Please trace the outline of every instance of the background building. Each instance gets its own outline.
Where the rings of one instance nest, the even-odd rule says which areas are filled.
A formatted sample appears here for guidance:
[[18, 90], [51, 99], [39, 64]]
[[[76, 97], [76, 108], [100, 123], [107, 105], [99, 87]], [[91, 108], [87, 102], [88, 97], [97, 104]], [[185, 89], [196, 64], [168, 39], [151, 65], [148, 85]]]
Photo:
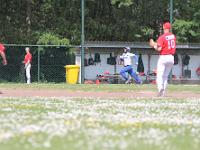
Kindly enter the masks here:
[[[85, 54], [85, 79], [88, 80], [95, 80], [98, 74], [99, 75], [106, 73], [104, 72], [108, 72], [111, 74], [117, 74], [121, 71], [120, 70], [123, 65], [118, 62], [118, 56], [123, 53], [123, 47], [127, 46], [131, 47], [131, 52], [136, 54], [137, 55], [141, 54], [144, 67], [144, 73], [147, 74], [152, 71], [156, 70], [158, 57], [159, 57], [158, 52], [157, 52], [148, 46], [148, 43], [143, 43], [121, 42], [103, 42], [95, 41], [93, 42], [86, 42], [85, 47], [86, 45]], [[199, 77], [196, 72], [197, 68], [200, 67], [200, 46], [196, 44], [179, 44], [177, 45], [176, 66], [175, 64], [172, 71], [173, 79], [176, 80], [188, 80], [199, 81]], [[78, 48], [76, 56], [76, 63], [80, 65], [80, 52]], [[108, 63], [108, 59], [111, 57], [114, 57], [116, 61], [116, 65], [115, 63], [111, 64]], [[100, 62], [96, 62], [95, 59], [95, 55], [99, 55], [100, 57]], [[93, 63], [89, 63], [90, 60], [93, 60], [93, 62], [91, 61]], [[135, 69], [137, 69], [137, 66], [134, 66]]]

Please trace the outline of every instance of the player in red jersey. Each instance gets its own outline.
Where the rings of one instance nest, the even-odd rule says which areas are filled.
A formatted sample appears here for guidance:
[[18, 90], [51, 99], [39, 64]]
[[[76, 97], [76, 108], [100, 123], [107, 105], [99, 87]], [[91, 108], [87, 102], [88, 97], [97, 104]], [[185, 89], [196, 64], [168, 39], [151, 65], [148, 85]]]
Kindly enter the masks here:
[[164, 96], [165, 91], [166, 89], [168, 78], [168, 76], [173, 66], [174, 62], [174, 55], [176, 51], [176, 39], [175, 35], [170, 32], [171, 26], [172, 25], [168, 22], [167, 22], [163, 24], [163, 29], [164, 33], [158, 38], [157, 42], [154, 42], [153, 39], [150, 39], [150, 46], [154, 48], [155, 50], [159, 52], [160, 55], [158, 60], [157, 67], [157, 77], [156, 82], [157, 80], [158, 93], [159, 91], [158, 96]]
[[28, 47], [25, 48], [26, 54], [27, 55], [25, 55], [23, 63], [25, 64], [26, 76], [27, 80], [27, 84], [30, 84], [31, 82], [31, 76], [30, 71], [31, 69], [32, 55], [30, 52], [30, 48]]
[[5, 52], [5, 48], [3, 44], [0, 43], [0, 54], [3, 59], [3, 65], [7, 65], [7, 61]]

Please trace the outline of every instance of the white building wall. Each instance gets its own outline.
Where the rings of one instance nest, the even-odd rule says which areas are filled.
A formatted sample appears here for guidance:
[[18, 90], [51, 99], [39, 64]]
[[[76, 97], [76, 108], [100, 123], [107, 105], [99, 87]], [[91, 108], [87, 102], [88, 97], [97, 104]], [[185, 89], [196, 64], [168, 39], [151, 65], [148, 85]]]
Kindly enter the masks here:
[[[93, 65], [85, 66], [85, 79], [89, 79], [94, 80], [96, 79], [97, 75], [102, 75], [105, 74], [103, 73], [107, 71], [111, 74], [114, 74], [115, 67], [116, 66], [107, 64], [107, 58], [111, 57], [110, 56], [110, 54], [100, 54], [101, 61], [100, 63], [96, 63]], [[85, 57], [87, 59], [90, 57], [89, 54], [86, 54]], [[91, 54], [91, 55], [94, 60], [94, 54]]]
[[[101, 62], [99, 63], [94, 64], [96, 65], [85, 66], [85, 79], [88, 79], [95, 80], [97, 75], [104, 74], [104, 72], [108, 71], [110, 74], [114, 74], [115, 72], [115, 66], [107, 64], [107, 58], [111, 57], [110, 56], [110, 54], [100, 54], [101, 60]], [[200, 68], [200, 56], [190, 55], [190, 62], [188, 68], [190, 71], [191, 69], [191, 79], [199, 79], [197, 75], [196, 74], [196, 70], [199, 66]], [[179, 54], [179, 62], [178, 64], [173, 66], [172, 73], [174, 75], [179, 79], [182, 78], [182, 64], [181, 56]], [[151, 55], [150, 60], [150, 71], [152, 71], [157, 68], [157, 63], [159, 55]], [[143, 65], [144, 63], [144, 70], [146, 74], [148, 70], [148, 55], [142, 55]], [[119, 73], [121, 68], [124, 67], [121, 65], [116, 65], [116, 69], [116, 73]], [[89, 54], [84, 55], [87, 59], [89, 58]], [[135, 72], [137, 69], [137, 68], [135, 65], [134, 68]], [[92, 58], [94, 58], [94, 54], [92, 54]], [[183, 68], [184, 69], [186, 69], [186, 67]]]
[[148, 55], [142, 55], [143, 65], [144, 65], [144, 69], [145, 75], [147, 73], [148, 69]]
[[[157, 62], [159, 57], [159, 55], [151, 55], [150, 62], [150, 71], [156, 70], [157, 66]], [[146, 65], [146, 67], [147, 67], [147, 66]]]
[[176, 76], [178, 80], [179, 79], [182, 78], [182, 65], [181, 56], [180, 55], [178, 56], [179, 60], [178, 64], [174, 65], [172, 69], [172, 74]]
[[[196, 73], [196, 70], [199, 66], [200, 68], [200, 56], [192, 55], [190, 55], [190, 61], [188, 67], [190, 71], [191, 69], [191, 78], [194, 79], [199, 79]], [[186, 68], [185, 66], [184, 68]]]

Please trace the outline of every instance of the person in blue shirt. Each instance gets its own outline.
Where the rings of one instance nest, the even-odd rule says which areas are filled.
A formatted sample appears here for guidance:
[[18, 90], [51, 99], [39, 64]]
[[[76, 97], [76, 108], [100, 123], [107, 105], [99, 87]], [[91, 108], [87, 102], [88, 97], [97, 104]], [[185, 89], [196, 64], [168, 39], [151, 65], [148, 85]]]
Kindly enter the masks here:
[[124, 52], [120, 57], [120, 59], [123, 60], [124, 64], [124, 67], [121, 69], [120, 74], [125, 80], [126, 85], [127, 84], [129, 83], [131, 78], [128, 77], [127, 73], [131, 75], [130, 76], [134, 79], [136, 84], [140, 84], [141, 82], [141, 81], [137, 74], [133, 69], [132, 62], [134, 58], [136, 65], [138, 65], [138, 59], [137, 55], [136, 55], [132, 53], [129, 52], [131, 51], [130, 47], [126, 47], [124, 48]]

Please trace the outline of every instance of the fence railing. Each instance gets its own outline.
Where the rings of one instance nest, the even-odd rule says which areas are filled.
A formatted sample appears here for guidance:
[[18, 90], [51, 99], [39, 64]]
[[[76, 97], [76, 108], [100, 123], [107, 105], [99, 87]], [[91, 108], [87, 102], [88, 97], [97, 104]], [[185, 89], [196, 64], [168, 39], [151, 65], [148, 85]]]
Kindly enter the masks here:
[[[24, 82], [26, 81], [25, 76], [25, 71], [23, 62], [25, 54], [25, 47], [29, 47], [33, 57], [31, 71], [31, 81], [34, 82], [54, 82], [56, 83], [65, 82], [65, 77], [66, 75], [64, 66], [70, 64], [75, 64], [75, 54], [70, 50], [74, 47], [61, 46], [55, 45], [48, 46], [44, 45], [22, 45], [8, 44], [10, 45], [5, 44], [6, 50], [6, 54], [8, 62], [9, 63], [5, 66], [4, 67], [2, 63], [0, 63], [0, 82]], [[1, 62], [1, 57], [0, 60]]]
[[[6, 50], [6, 54], [8, 62], [8, 65], [4, 66], [1, 62], [1, 56], [0, 59], [0, 82], [26, 82], [24, 65], [22, 62], [24, 58], [25, 54], [25, 47], [30, 47], [31, 52], [33, 56], [32, 66], [31, 71], [31, 82], [53, 82], [58, 83], [65, 82], [66, 78], [66, 71], [64, 65], [75, 64], [75, 53], [72, 52], [72, 48], [73, 49], [77, 50], [73, 52], [78, 52], [79, 46], [75, 46], [53, 45], [23, 45], [9, 44], [5, 44]], [[147, 43], [142, 43], [122, 42], [101, 42], [95, 41], [97, 42], [86, 42], [85, 45], [86, 50], [85, 53], [91, 53], [91, 49], [102, 54], [105, 52], [107, 53], [112, 52], [112, 50], [126, 46], [135, 46], [139, 49], [143, 49], [140, 47], [148, 47]], [[200, 44], [193, 44], [188, 44], [176, 45], [181, 49], [191, 50], [191, 49], [195, 50], [195, 55], [200, 49]], [[103, 52], [101, 48], [105, 48]], [[110, 51], [106, 51], [110, 49]]]

